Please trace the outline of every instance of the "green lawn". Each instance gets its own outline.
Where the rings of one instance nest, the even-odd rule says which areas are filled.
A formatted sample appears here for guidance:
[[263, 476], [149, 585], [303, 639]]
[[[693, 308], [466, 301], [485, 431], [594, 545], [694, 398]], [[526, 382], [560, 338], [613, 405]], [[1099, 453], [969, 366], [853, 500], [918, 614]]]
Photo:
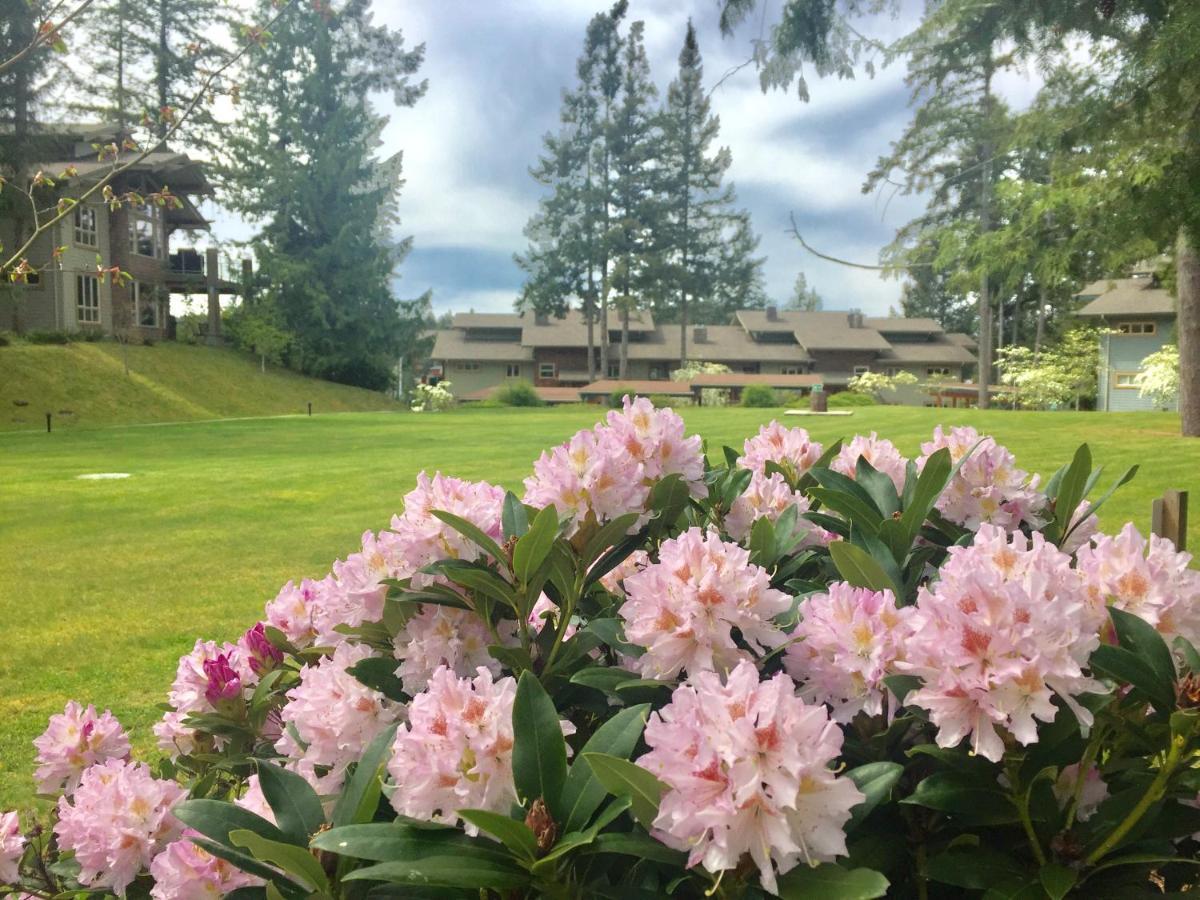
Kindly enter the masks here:
[[[112, 708], [144, 750], [179, 656], [198, 637], [231, 640], [256, 619], [264, 604], [287, 578], [324, 575], [333, 559], [355, 549], [362, 531], [384, 527], [421, 468], [496, 482], [517, 490], [539, 451], [595, 421], [599, 409], [578, 407], [555, 410], [464, 410], [440, 415], [356, 414], [0, 435], [0, 611], [4, 648], [0, 666], [0, 808], [30, 803], [31, 740], [70, 697]], [[912, 454], [937, 422], [973, 424], [1012, 448], [1023, 467], [1047, 474], [1068, 458], [1081, 440], [1091, 443], [1096, 460], [1114, 473], [1135, 462], [1145, 470], [1106, 507], [1103, 524], [1112, 530], [1129, 518], [1146, 530], [1151, 498], [1170, 487], [1200, 489], [1200, 442], [1179, 439], [1177, 417], [1164, 414], [1013, 413], [878, 407], [858, 410], [851, 418], [796, 420], [821, 440], [874, 429]], [[684, 411], [690, 429], [703, 434], [717, 454], [722, 443], [737, 445], [778, 411], [697, 409]], [[76, 474], [129, 471], [133, 477], [120, 481], [79, 481]], [[1200, 544], [1200, 529], [1194, 523], [1189, 542]]]
[[113, 342], [0, 346], [0, 431], [44, 430], [46, 412], [52, 413], [55, 430], [71, 430], [126, 424], [306, 413], [310, 401], [315, 412], [342, 412], [396, 409], [397, 404], [379, 393], [309, 378], [274, 366], [261, 373], [256, 358], [230, 349], [171, 343], [128, 347], [129, 375], [125, 374], [125, 350]]

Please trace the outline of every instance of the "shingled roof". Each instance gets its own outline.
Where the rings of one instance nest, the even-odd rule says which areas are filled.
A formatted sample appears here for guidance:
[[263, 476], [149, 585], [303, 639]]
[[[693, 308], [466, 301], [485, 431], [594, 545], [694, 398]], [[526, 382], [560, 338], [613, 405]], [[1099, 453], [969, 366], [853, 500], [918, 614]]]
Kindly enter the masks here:
[[1132, 316], [1141, 315], [1164, 316], [1176, 314], [1176, 301], [1150, 277], [1099, 280], [1088, 285], [1076, 295], [1081, 298], [1092, 300], [1076, 313], [1081, 316]]
[[532, 349], [514, 341], [468, 340], [464, 332], [458, 329], [444, 329], [437, 331], [434, 346], [429, 357], [438, 360], [467, 360], [525, 362], [532, 362], [534, 358]]
[[894, 361], [900, 363], [920, 363], [971, 364], [976, 361], [975, 356], [964, 346], [956, 342], [944, 339], [924, 342], [900, 342], [892, 344], [889, 350], [880, 355], [880, 362]]

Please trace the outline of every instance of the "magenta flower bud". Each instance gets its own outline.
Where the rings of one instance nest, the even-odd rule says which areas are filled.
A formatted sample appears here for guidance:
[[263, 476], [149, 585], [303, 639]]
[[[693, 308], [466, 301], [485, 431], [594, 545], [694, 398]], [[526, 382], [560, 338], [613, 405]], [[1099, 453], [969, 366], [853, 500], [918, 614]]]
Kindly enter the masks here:
[[257, 675], [261, 675], [272, 670], [283, 661], [283, 653], [266, 637], [264, 623], [260, 622], [246, 632], [240, 644], [246, 654], [247, 661], [252, 671]]
[[220, 654], [214, 659], [204, 660], [203, 665], [204, 672], [207, 678], [205, 697], [212, 705], [216, 706], [223, 701], [240, 698], [242, 691], [241, 681], [235, 670], [230, 666], [228, 657], [224, 654]]

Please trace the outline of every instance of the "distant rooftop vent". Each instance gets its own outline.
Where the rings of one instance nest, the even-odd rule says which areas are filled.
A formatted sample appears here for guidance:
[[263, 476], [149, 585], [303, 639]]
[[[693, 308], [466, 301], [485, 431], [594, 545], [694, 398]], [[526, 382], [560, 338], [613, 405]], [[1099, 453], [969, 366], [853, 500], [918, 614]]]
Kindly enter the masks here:
[[694, 329], [694, 343], [707, 343], [708, 339], [708, 332], [706, 326], [696, 326]]
[[538, 312], [535, 315], [535, 325], [540, 326], [549, 326], [549, 317], [548, 313]]
[[848, 320], [850, 328], [860, 328], [864, 327], [864, 317], [862, 311], [855, 309], [848, 312]]
[[779, 320], [779, 313], [777, 305], [770, 305], [766, 307], [766, 319], [773, 322]]

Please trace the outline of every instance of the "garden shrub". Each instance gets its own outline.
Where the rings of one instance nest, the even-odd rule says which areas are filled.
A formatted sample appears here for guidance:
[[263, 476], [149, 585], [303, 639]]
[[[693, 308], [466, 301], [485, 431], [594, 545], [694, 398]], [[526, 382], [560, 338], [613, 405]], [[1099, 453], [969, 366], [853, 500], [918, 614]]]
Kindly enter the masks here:
[[451, 381], [441, 381], [435, 385], [422, 383], [416, 385], [411, 393], [411, 411], [416, 412], [431, 412], [443, 411], [452, 407], [456, 401], [451, 391]]
[[827, 408], [840, 409], [879, 405], [879, 401], [873, 396], [851, 391], [842, 391], [828, 395]]
[[30, 331], [25, 335], [25, 339], [28, 343], [38, 345], [64, 345], [69, 344], [72, 340], [72, 335], [64, 331], [47, 330], [45, 331]]
[[622, 409], [625, 397], [630, 396], [632, 392], [627, 388], [619, 387], [610, 392], [608, 400], [609, 407], [613, 409]]
[[545, 404], [543, 400], [539, 397], [533, 385], [527, 380], [519, 379], [507, 383], [493, 396], [499, 405], [514, 407], [539, 407]]
[[658, 409], [663, 409], [670, 408], [674, 406], [689, 406], [693, 404], [690, 399], [679, 397], [673, 397], [663, 394], [651, 394], [646, 397], [652, 405]]
[[12, 337], [10, 333], [4, 332], [0, 332], [0, 347], [9, 346], [12, 342]]
[[1086, 445], [1042, 487], [1000, 444], [968, 427], [937, 428], [913, 461], [875, 433], [823, 447], [802, 430], [773, 423], [710, 462], [679, 416], [637, 398], [536, 460], [521, 497], [489, 484], [421, 473], [397, 517], [319, 580], [289, 581], [235, 644], [199, 640], [181, 660], [154, 737], [167, 760], [150, 765], [131, 755], [132, 740], [112, 714], [71, 701], [36, 742], [38, 792], [59, 798], [45, 823], [0, 813], [0, 882], [31, 896], [307, 898], [322, 897], [602, 898], [1147, 897], [1191, 891], [1200, 829], [1200, 575], [1169, 542], [1125, 526], [1116, 536], [1098, 533], [1095, 511], [1130, 472], [1102, 492]]
[[766, 385], [754, 384], [745, 387], [742, 391], [740, 403], [742, 407], [759, 408], [771, 408], [779, 405], [776, 395], [773, 389]]

